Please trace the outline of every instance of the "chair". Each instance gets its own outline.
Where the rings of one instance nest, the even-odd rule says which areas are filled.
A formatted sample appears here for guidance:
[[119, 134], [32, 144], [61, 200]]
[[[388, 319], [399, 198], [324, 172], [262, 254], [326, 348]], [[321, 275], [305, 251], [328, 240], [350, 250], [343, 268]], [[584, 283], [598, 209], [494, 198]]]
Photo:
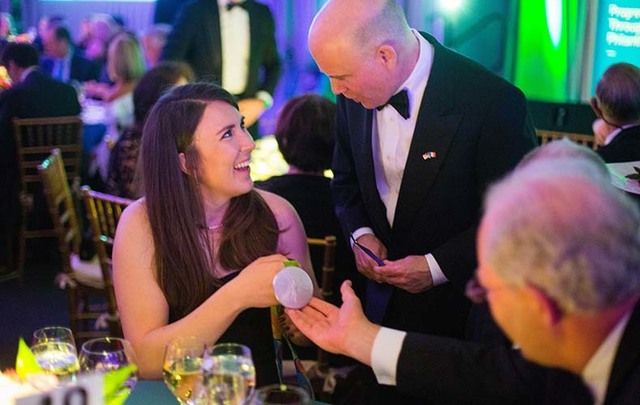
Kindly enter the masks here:
[[[334, 295], [334, 287], [333, 285], [335, 270], [336, 237], [332, 235], [328, 235], [323, 238], [307, 238], [307, 243], [311, 253], [322, 253], [322, 266], [320, 287], [321, 299], [327, 300]], [[330, 393], [324, 392], [325, 380], [330, 377], [329, 353], [319, 348], [318, 349], [315, 361], [302, 361], [303, 367], [306, 371], [306, 375], [310, 380], [316, 394], [317, 400], [329, 399]], [[284, 368], [285, 377], [291, 378], [295, 373], [295, 365], [289, 361], [285, 361]]]
[[557, 140], [561, 139], [565, 137], [578, 144], [583, 145], [592, 149], [596, 151], [597, 147], [594, 136], [589, 134], [584, 134], [565, 132], [558, 131], [544, 130], [537, 129], [536, 134], [540, 145], [543, 145], [550, 141]]
[[[33, 218], [29, 219], [34, 207], [34, 196], [40, 202], [41, 182], [37, 169], [38, 166], [54, 148], [58, 148], [65, 161], [66, 178], [73, 180], [75, 186], [71, 189], [76, 190], [79, 183], [79, 179], [82, 150], [82, 136], [83, 124], [81, 119], [76, 116], [67, 116], [63, 117], [27, 118], [14, 118], [13, 122], [17, 151], [17, 157], [21, 188], [22, 222], [17, 232], [17, 253], [14, 266], [14, 276], [22, 279], [24, 268], [26, 245], [26, 239], [37, 238], [49, 238], [56, 237], [56, 230], [48, 222], [48, 218]], [[13, 235], [9, 235], [8, 239], [13, 242]]]
[[104, 281], [104, 288], [107, 299], [108, 307], [108, 314], [106, 320], [112, 332], [115, 336], [121, 336], [122, 334], [112, 280], [112, 262], [111, 258], [116, 229], [123, 210], [134, 201], [131, 200], [91, 190], [88, 186], [83, 186], [81, 190], [92, 232], [93, 239]]
[[59, 287], [67, 290], [70, 322], [71, 328], [77, 341], [109, 334], [93, 330], [93, 324], [88, 321], [96, 321], [102, 314], [101, 310], [93, 308], [90, 302], [93, 297], [104, 297], [104, 288], [105, 284], [98, 261], [86, 262], [81, 261], [79, 257], [79, 251], [81, 240], [81, 229], [73, 197], [68, 182], [60, 149], [54, 149], [51, 155], [38, 166], [38, 171], [42, 180], [43, 189], [47, 202], [62, 259], [63, 272], [56, 277], [56, 282]]

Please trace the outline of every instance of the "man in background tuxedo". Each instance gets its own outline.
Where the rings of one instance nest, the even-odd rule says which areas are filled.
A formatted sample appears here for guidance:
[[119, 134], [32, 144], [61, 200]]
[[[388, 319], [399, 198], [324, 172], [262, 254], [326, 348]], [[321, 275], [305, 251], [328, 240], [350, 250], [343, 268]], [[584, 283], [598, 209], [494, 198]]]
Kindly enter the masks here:
[[55, 79], [67, 83], [76, 81], [80, 83], [92, 80], [98, 80], [100, 76], [100, 66], [80, 55], [74, 48], [69, 31], [65, 26], [56, 24], [55, 22], [49, 22], [41, 37], [44, 50], [44, 56], [42, 57], [41, 66], [43, 71]]
[[[325, 349], [351, 356], [373, 367], [377, 377], [398, 386], [401, 391], [438, 403], [592, 403], [588, 393], [567, 374], [551, 368], [559, 368], [581, 378], [597, 404], [634, 403], [640, 389], [640, 304], [640, 213], [629, 199], [612, 186], [603, 162], [585, 148], [581, 156], [567, 145], [553, 141], [525, 164], [490, 190], [485, 202], [486, 208], [478, 237], [479, 279], [485, 289], [494, 318], [521, 350], [506, 350], [432, 336], [381, 328], [365, 319], [358, 299], [346, 283], [342, 288], [344, 303], [340, 310], [315, 298], [303, 311], [287, 310], [292, 320], [304, 334]], [[520, 356], [520, 352], [527, 359], [546, 367], [535, 367]]]
[[[0, 232], [9, 233], [19, 225], [21, 218], [21, 206], [19, 200], [19, 191], [20, 187], [17, 157], [16, 143], [13, 131], [13, 118], [29, 118], [76, 115], [80, 114], [80, 107], [75, 89], [71, 86], [52, 79], [41, 71], [38, 66], [39, 62], [37, 50], [30, 44], [20, 43], [9, 43], [2, 54], [2, 64], [7, 70], [13, 82], [13, 87], [0, 93], [0, 196]], [[34, 202], [34, 211], [43, 213], [48, 219], [48, 212], [43, 198], [36, 198]]]
[[628, 63], [618, 63], [609, 67], [605, 72], [596, 87], [596, 93], [591, 102], [594, 110], [599, 119], [594, 123], [594, 131], [597, 142], [600, 146], [597, 152], [607, 163], [634, 161], [640, 160], [640, 68]]
[[183, 5], [163, 51], [162, 60], [179, 60], [189, 63], [194, 71], [197, 79], [215, 81], [237, 97], [240, 110], [245, 119], [245, 123], [254, 137], [258, 136], [256, 123], [261, 114], [272, 105], [274, 90], [280, 75], [280, 60], [276, 48], [274, 19], [268, 7], [253, 0], [194, 0]]
[[[358, 269], [368, 280], [366, 300], [367, 314], [377, 322], [400, 329], [446, 336], [463, 337], [469, 304], [462, 292], [476, 265], [474, 237], [479, 219], [482, 194], [489, 183], [513, 168], [523, 155], [536, 145], [534, 130], [529, 121], [523, 94], [513, 86], [470, 60], [444, 47], [429, 35], [410, 29], [401, 8], [393, 0], [330, 0], [315, 18], [309, 33], [309, 48], [320, 69], [329, 77], [333, 91], [338, 95], [338, 124], [332, 186], [337, 213], [345, 233], [359, 243], [353, 246]], [[358, 244], [368, 249], [385, 262], [377, 264]]]

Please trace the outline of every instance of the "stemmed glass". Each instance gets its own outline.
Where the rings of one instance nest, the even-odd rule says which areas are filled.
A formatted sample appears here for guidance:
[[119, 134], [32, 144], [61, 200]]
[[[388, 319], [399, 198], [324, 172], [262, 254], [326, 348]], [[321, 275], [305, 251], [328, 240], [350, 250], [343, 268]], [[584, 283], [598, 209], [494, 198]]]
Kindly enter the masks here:
[[[116, 370], [124, 367], [130, 364], [136, 364], [136, 360], [132, 345], [126, 340], [121, 338], [107, 337], [88, 340], [82, 345], [79, 357], [80, 367], [81, 371], [89, 371], [106, 372]], [[133, 372], [116, 395], [126, 397], [134, 387], [137, 381], [137, 374]]]
[[163, 366], [163, 375], [165, 383], [177, 399], [182, 404], [187, 404], [191, 400], [195, 390], [199, 387], [202, 381], [202, 358], [204, 350], [204, 345], [200, 340], [193, 336], [175, 338], [167, 346], [165, 352]]
[[74, 338], [71, 330], [65, 327], [53, 326], [37, 329], [33, 334], [32, 344], [31, 349], [38, 363], [45, 372], [53, 374], [61, 378], [71, 378], [77, 373], [79, 366], [77, 351]]
[[[255, 387], [255, 370], [250, 349], [244, 345], [232, 343], [221, 343], [208, 348], [205, 352], [202, 365], [203, 375], [203, 389], [206, 393], [208, 403], [227, 405], [242, 405], [251, 395]], [[202, 399], [200, 395], [196, 402], [200, 403]]]

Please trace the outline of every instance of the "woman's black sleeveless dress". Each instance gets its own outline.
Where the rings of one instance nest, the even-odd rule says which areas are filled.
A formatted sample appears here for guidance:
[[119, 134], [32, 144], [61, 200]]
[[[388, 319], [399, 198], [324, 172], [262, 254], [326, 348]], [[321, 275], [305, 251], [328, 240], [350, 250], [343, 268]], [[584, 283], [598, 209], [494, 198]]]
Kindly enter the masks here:
[[[239, 343], [245, 345], [250, 348], [256, 371], [256, 386], [260, 386], [278, 383], [278, 379], [273, 341], [269, 308], [251, 308], [241, 312], [228, 328], [215, 343]], [[225, 277], [221, 280], [224, 284], [234, 278], [238, 273], [236, 272]], [[170, 323], [180, 319], [175, 316], [174, 312], [170, 308]]]

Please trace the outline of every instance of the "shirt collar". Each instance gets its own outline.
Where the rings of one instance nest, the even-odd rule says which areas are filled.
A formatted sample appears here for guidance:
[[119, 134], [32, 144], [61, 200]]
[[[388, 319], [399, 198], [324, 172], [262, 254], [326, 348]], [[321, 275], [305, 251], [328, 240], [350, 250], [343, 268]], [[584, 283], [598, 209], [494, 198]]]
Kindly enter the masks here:
[[605, 397], [611, 371], [619, 343], [631, 315], [630, 311], [623, 316], [609, 334], [589, 361], [581, 374], [582, 379], [589, 388], [595, 400], [595, 405], [603, 404]]
[[[432, 66], [434, 50], [432, 45], [414, 29], [411, 29], [412, 33], [419, 43], [419, 57], [412, 71], [409, 76], [401, 86], [393, 93], [395, 94], [405, 88], [407, 89], [408, 93], [411, 116], [415, 116], [416, 111], [419, 106], [417, 102], [421, 100], [424, 90], [424, 86], [427, 80]], [[418, 97], [418, 91], [421, 94]]]
[[640, 124], [636, 123], [632, 124], [624, 125], [619, 128], [617, 128], [613, 131], [609, 133], [605, 139], [604, 144], [605, 145], [607, 145], [612, 142], [615, 137], [623, 130], [637, 126], [639, 126]]

